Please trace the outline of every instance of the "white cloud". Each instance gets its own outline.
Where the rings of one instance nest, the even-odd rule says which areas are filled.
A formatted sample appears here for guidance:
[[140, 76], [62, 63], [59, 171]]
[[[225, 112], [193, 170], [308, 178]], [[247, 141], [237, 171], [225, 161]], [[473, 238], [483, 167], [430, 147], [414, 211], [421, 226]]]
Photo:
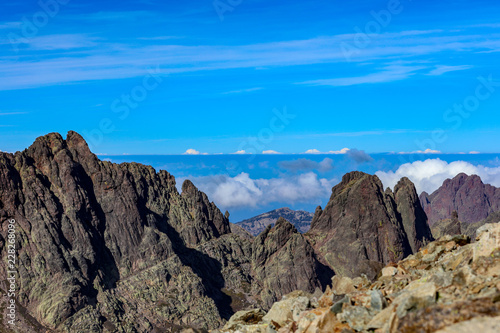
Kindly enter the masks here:
[[306, 154], [346, 154], [351, 150], [348, 148], [343, 148], [343, 149], [336, 151], [334, 151], [322, 152], [317, 149], [310, 149], [303, 153]]
[[185, 153], [182, 154], [185, 155], [208, 155], [208, 153], [201, 153], [198, 151], [194, 149], [187, 149]]
[[315, 149], [310, 149], [306, 151], [305, 154], [321, 154], [321, 152], [319, 150]]
[[338, 151], [330, 151], [327, 153], [332, 154], [346, 154], [351, 150], [348, 148], [344, 148]]
[[313, 172], [309, 172], [298, 175], [283, 178], [261, 179], [253, 179], [246, 173], [241, 173], [235, 177], [231, 177], [223, 175], [192, 178], [193, 183], [203, 191], [222, 209], [236, 208], [255, 207], [263, 206], [270, 203], [284, 203], [292, 205], [296, 203], [316, 203], [328, 197], [331, 193], [331, 189], [335, 183], [335, 180], [321, 179]]
[[449, 163], [440, 159], [429, 159], [424, 161], [418, 161], [400, 166], [395, 172], [391, 171], [387, 172], [379, 171], [375, 173], [381, 180], [385, 186], [393, 188], [402, 177], [408, 177], [415, 185], [419, 193], [423, 191], [431, 193], [438, 189], [446, 179], [454, 177], [460, 173], [465, 173], [469, 175], [479, 175], [484, 182], [499, 187], [500, 185], [500, 167], [491, 168], [481, 165], [474, 165], [468, 162], [462, 161], [457, 161]]
[[263, 154], [281, 154], [281, 153], [274, 150], [266, 150], [261, 153]]
[[479, 154], [481, 153], [477, 151], [472, 151], [468, 153], [471, 154], [476, 154], [474, 155]]
[[399, 152], [399, 154], [442, 154], [442, 152], [437, 150], [427, 149], [424, 151], [421, 150], [409, 152]]
[[246, 154], [246, 151], [244, 150], [240, 150], [233, 153], [234, 154]]

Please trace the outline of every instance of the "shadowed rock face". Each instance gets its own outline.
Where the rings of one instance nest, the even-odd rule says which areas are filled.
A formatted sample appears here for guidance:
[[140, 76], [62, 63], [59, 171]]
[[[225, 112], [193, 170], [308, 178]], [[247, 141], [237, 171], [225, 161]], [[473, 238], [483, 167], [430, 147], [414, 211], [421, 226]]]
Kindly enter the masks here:
[[427, 217], [420, 203], [419, 198], [414, 185], [408, 178], [404, 177], [399, 181], [394, 190], [394, 198], [401, 221], [412, 251], [412, 253], [416, 253], [422, 247], [432, 239], [431, 232], [429, 228]]
[[451, 179], [447, 179], [440, 188], [430, 195], [424, 191], [420, 196], [421, 204], [429, 219], [429, 224], [432, 226], [440, 221], [448, 219], [453, 211], [457, 211], [459, 220], [466, 224], [479, 222], [487, 218], [491, 213], [500, 211], [500, 188], [485, 184], [481, 181], [480, 177], [476, 175], [469, 176], [463, 173]]
[[255, 294], [260, 294], [266, 309], [269, 309], [273, 302], [279, 300], [282, 296], [295, 290], [303, 290], [313, 293], [316, 288], [324, 289], [333, 274], [332, 270], [318, 261], [312, 247], [291, 223], [280, 217], [273, 228], [269, 225], [253, 242], [253, 267], [257, 280], [262, 282], [254, 284]]
[[426, 219], [418, 200], [414, 186], [408, 179], [404, 179], [397, 184], [394, 195], [390, 189], [383, 191], [382, 184], [378, 177], [365, 174], [361, 172], [351, 172], [343, 177], [342, 182], [333, 188], [330, 200], [324, 209], [317, 209], [311, 225], [311, 229], [306, 235], [313, 245], [316, 251], [321, 254], [336, 273], [352, 277], [364, 273], [370, 278], [374, 278], [383, 264], [400, 260], [413, 252], [432, 238]]

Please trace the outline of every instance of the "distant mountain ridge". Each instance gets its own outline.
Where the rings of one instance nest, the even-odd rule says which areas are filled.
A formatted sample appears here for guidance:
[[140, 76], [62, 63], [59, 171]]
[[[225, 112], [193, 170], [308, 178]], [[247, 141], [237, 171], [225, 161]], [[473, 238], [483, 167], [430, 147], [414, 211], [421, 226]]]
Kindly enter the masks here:
[[476, 223], [486, 219], [490, 214], [500, 211], [500, 189], [488, 184], [484, 184], [480, 177], [476, 175], [469, 175], [461, 173], [452, 179], [446, 179], [441, 187], [431, 194], [424, 192], [421, 193], [420, 200], [422, 206], [427, 215], [430, 227], [439, 222], [449, 219], [455, 210], [458, 214], [458, 220], [464, 223]]
[[308, 231], [313, 217], [313, 213], [308, 212], [301, 210], [293, 210], [287, 207], [276, 209], [236, 223], [235, 224], [246, 230], [255, 237], [265, 230], [268, 225], [274, 225], [281, 216], [295, 226], [299, 232], [304, 233]]

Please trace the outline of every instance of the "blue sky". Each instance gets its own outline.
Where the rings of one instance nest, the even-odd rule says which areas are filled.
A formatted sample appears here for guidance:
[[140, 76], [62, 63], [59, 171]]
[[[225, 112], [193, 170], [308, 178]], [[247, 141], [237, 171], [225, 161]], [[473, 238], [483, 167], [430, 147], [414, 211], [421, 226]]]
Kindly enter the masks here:
[[[210, 0], [182, 2], [178, 1], [106, 1], [54, 0], [37, 2], [33, 0], [4, 3], [0, 14], [0, 149], [6, 151], [24, 150], [38, 135], [75, 130], [84, 135], [97, 154], [181, 154], [187, 151], [204, 153], [263, 152], [301, 153], [310, 150], [325, 152], [354, 148], [368, 152], [409, 152], [430, 149], [448, 153], [469, 152], [498, 153], [495, 142], [500, 142], [500, 84], [488, 80], [500, 82], [498, 59], [500, 48], [500, 4], [494, 1], [340, 1], [277, 1], [251, 0], [214, 2]], [[278, 115], [289, 114], [285, 122]]]

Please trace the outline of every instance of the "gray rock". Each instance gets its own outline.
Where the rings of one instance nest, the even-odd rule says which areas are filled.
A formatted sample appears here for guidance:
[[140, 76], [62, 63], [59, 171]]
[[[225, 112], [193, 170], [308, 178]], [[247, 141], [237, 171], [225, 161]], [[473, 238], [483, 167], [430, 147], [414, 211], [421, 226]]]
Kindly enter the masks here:
[[336, 302], [330, 309], [330, 311], [336, 314], [341, 313], [343, 309], [343, 305], [346, 304], [350, 304], [350, 298], [347, 296], [344, 297], [344, 298]]
[[365, 307], [359, 306], [352, 306], [345, 308], [343, 312], [338, 314], [337, 317], [340, 321], [348, 323], [351, 328], [359, 332], [364, 330], [366, 325], [370, 322], [373, 316], [369, 312]]
[[371, 309], [374, 311], [379, 312], [386, 308], [387, 306], [387, 302], [385, 298], [380, 290], [372, 290], [370, 294], [371, 298]]

